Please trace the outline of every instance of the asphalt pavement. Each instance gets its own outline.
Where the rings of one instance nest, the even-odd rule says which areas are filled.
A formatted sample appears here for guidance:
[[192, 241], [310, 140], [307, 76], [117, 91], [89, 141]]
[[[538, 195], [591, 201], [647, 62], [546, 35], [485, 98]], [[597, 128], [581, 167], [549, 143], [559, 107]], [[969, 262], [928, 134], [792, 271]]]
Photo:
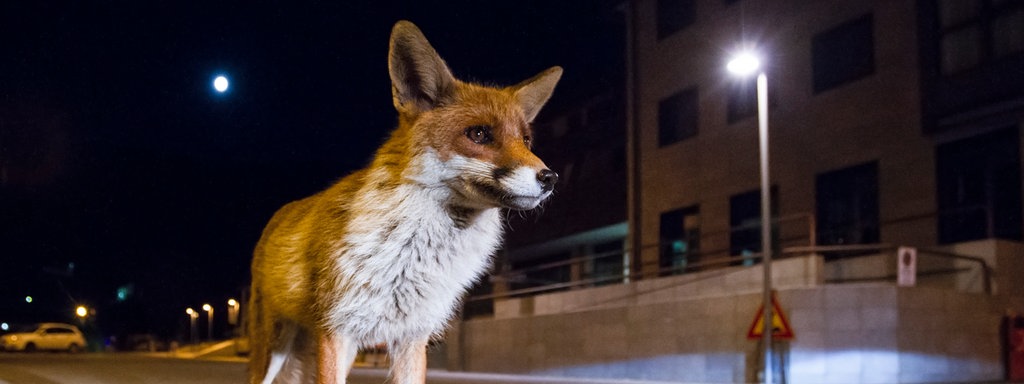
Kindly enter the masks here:
[[[245, 359], [197, 353], [191, 356], [163, 353], [89, 353], [72, 355], [61, 353], [0, 353], [0, 384], [193, 384], [233, 384], [244, 383], [246, 379]], [[589, 379], [548, 378], [522, 375], [452, 372], [433, 370], [428, 372], [428, 384], [605, 384], [643, 384], [636, 381], [604, 381]], [[385, 382], [387, 373], [385, 369], [355, 368], [349, 377], [348, 384], [380, 384]]]

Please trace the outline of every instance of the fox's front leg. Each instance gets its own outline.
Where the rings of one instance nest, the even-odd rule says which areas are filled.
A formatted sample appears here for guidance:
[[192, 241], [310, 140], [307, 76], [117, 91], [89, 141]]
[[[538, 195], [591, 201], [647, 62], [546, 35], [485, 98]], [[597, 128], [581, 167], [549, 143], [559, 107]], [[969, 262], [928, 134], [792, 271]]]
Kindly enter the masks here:
[[427, 362], [426, 355], [426, 346], [429, 339], [424, 339], [411, 342], [398, 343], [398, 342], [389, 345], [389, 353], [391, 361], [390, 375], [392, 379], [392, 384], [425, 384]]
[[318, 337], [317, 342], [317, 383], [322, 384], [345, 384], [347, 376], [357, 355], [358, 350], [357, 345], [353, 339], [342, 334], [331, 333], [325, 332]]

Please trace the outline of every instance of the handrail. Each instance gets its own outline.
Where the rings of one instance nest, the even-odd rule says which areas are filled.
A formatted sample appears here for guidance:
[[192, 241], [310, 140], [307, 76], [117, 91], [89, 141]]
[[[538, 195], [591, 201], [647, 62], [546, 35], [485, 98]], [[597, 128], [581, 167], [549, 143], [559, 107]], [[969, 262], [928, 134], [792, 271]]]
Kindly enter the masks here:
[[925, 252], [930, 255], [947, 258], [965, 260], [976, 262], [981, 266], [984, 289], [984, 293], [991, 295], [992, 291], [991, 277], [992, 273], [991, 268], [985, 259], [980, 257], [956, 254], [951, 252], [926, 248], [923, 248], [918, 250]]
[[[693, 262], [680, 266], [660, 268], [654, 271], [624, 273], [556, 283], [470, 297], [466, 301], [476, 301], [512, 297], [591, 285], [613, 281], [623, 281], [640, 277], [658, 276], [682, 271], [732, 265], [739, 262], [760, 260], [762, 256], [759, 252], [745, 255], [721, 257]], [[882, 253], [895, 252], [898, 247], [887, 243], [874, 244], [828, 245], [793, 246], [783, 248], [779, 258], [793, 257], [793, 255], [804, 254], [843, 252], [871, 252]], [[521, 276], [531, 272], [592, 261], [598, 259], [624, 255], [630, 250], [615, 250], [592, 255], [580, 256], [568, 259], [495, 274], [491, 278], [491, 282], [513, 281], [515, 276]], [[983, 289], [986, 294], [992, 294], [991, 278], [992, 272], [986, 260], [980, 257], [957, 254], [937, 249], [919, 248], [919, 254], [957, 260], [962, 260], [978, 263], [981, 269]], [[969, 270], [969, 268], [953, 268], [948, 270], [921, 272], [922, 276], [949, 273], [959, 273]], [[693, 256], [704, 256], [728, 252], [726, 249], [710, 252], [697, 252]], [[645, 245], [641, 249], [660, 248], [668, 245], [659, 243]], [[855, 255], [843, 258], [858, 258], [866, 255]], [[892, 276], [884, 276], [879, 279], [887, 279]]]

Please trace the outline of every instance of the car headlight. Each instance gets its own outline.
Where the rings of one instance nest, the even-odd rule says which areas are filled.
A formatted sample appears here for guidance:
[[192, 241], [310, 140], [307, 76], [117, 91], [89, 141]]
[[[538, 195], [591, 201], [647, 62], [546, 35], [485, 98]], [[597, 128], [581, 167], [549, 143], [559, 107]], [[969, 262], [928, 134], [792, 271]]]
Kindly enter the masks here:
[[18, 340], [18, 336], [14, 335], [12, 335], [8, 337], [9, 340], [13, 342]]

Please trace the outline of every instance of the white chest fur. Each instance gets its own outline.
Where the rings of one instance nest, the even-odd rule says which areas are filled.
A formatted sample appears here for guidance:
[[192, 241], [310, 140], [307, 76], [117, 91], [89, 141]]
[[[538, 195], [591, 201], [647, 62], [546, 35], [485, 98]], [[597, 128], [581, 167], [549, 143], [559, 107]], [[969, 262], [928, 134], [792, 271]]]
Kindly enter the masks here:
[[486, 268], [501, 239], [501, 216], [499, 208], [480, 210], [462, 224], [453, 218], [451, 208], [445, 205], [449, 192], [442, 188], [425, 188], [421, 185], [408, 184], [390, 191], [362, 190], [353, 205], [355, 212], [343, 239], [342, 251], [333, 258], [339, 288], [328, 316], [329, 323], [338, 326], [338, 330], [366, 345], [390, 341], [426, 338], [442, 330], [468, 287], [476, 281]]

